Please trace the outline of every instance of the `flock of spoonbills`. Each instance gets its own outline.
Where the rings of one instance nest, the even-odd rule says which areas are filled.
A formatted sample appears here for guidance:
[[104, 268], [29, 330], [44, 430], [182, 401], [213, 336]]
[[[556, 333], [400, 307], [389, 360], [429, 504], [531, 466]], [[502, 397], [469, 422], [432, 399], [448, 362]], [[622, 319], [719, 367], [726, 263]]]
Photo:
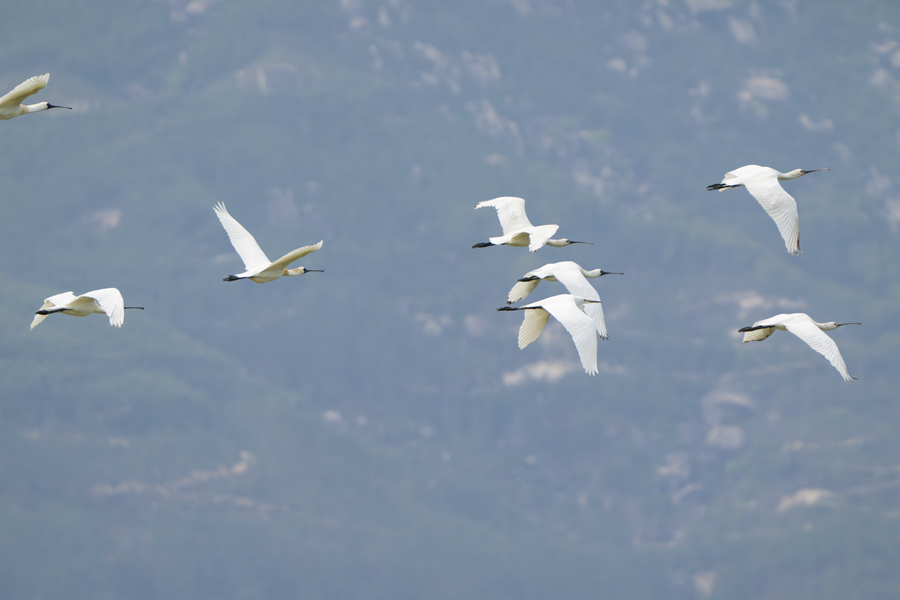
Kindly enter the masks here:
[[[525, 317], [518, 334], [519, 349], [524, 348], [540, 336], [551, 315], [559, 321], [572, 337], [584, 369], [590, 376], [597, 373], [597, 338], [608, 339], [600, 296], [586, 279], [611, 274], [600, 269], [588, 271], [571, 260], [546, 265], [525, 274], [508, 293], [507, 305], [516, 303], [531, 294], [541, 281], [559, 281], [569, 292], [519, 307], [503, 306], [499, 311], [525, 311]], [[810, 173], [829, 169], [797, 170], [782, 173], [768, 167], [748, 165], [727, 173], [722, 182], [707, 186], [708, 191], [745, 187], [775, 222], [790, 254], [795, 255], [801, 251], [799, 241], [799, 216], [796, 201], [781, 186], [779, 181], [794, 179]], [[303, 267], [288, 269], [289, 265], [322, 247], [323, 241], [296, 249], [273, 262], [269, 260], [252, 235], [232, 217], [221, 202], [213, 208], [234, 247], [244, 264], [245, 272], [227, 276], [224, 281], [249, 280], [258, 283], [271, 282], [283, 276], [297, 276], [310, 272], [324, 272]], [[492, 207], [496, 209], [504, 234], [472, 246], [478, 248], [502, 245], [527, 247], [532, 254], [545, 245], [562, 247], [585, 242], [550, 238], [558, 231], [559, 225], [532, 226], [525, 212], [523, 199], [515, 197], [501, 197], [477, 203], [475, 208]], [[791, 332], [828, 360], [847, 382], [852, 379], [836, 344], [825, 332], [853, 323], [818, 323], [804, 313], [777, 315], [740, 329], [744, 342], [765, 340], [777, 329]], [[119, 327], [124, 323], [124, 309], [143, 309], [143, 307], [126, 307], [121, 293], [115, 288], [104, 288], [77, 296], [71, 291], [47, 297], [31, 323], [31, 330], [51, 314], [59, 313], [82, 317], [95, 313], [107, 315], [111, 326]], [[53, 108], [72, 109], [44, 102], [24, 106], [23, 101], [45, 87], [49, 81], [49, 73], [30, 78], [0, 98], [0, 121]]]
[[[559, 321], [572, 337], [586, 373], [593, 375], [597, 373], [597, 337], [608, 339], [600, 296], [586, 279], [611, 274], [600, 269], [588, 271], [571, 261], [548, 264], [528, 273], [517, 282], [509, 292], [506, 304], [512, 304], [526, 298], [542, 280], [562, 282], [569, 292], [516, 308], [502, 306], [501, 311], [523, 310], [526, 314], [518, 335], [519, 349], [525, 348], [538, 337], [551, 315]], [[796, 202], [781, 186], [779, 181], [794, 179], [809, 173], [829, 169], [797, 170], [782, 173], [768, 167], [748, 165], [727, 173], [722, 183], [710, 185], [706, 189], [722, 191], [737, 187], [745, 187], [776, 223], [789, 253], [795, 255], [800, 252], [799, 235], [799, 215]], [[828, 359], [846, 381], [852, 380], [836, 344], [824, 331], [830, 331], [844, 325], [861, 323], [818, 323], [804, 313], [777, 315], [740, 329], [744, 342], [760, 341], [768, 337], [777, 329], [791, 332]], [[528, 247], [532, 254], [545, 245], [562, 247], [577, 243], [591, 243], [549, 239], [558, 231], [558, 225], [533, 226], [525, 213], [523, 198], [502, 197], [477, 203], [475, 208], [494, 207], [497, 211], [503, 232], [502, 236], [489, 238], [489, 242], [475, 244], [473, 248], [501, 245]]]

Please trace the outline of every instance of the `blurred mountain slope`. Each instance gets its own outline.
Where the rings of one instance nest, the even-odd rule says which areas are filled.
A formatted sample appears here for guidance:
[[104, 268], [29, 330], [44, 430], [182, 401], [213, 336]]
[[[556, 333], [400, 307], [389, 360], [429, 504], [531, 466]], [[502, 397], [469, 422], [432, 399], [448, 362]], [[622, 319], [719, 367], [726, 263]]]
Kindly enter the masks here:
[[[895, 597], [900, 583], [889, 559], [896, 551], [898, 288], [898, 110], [900, 98], [900, 15], [892, 3], [489, 1], [437, 6], [418, 2], [98, 2], [78, 7], [48, 0], [13, 6], [0, 24], [1, 88], [49, 70], [52, 82], [33, 99], [74, 107], [2, 122], [0, 239], [5, 285], [0, 296], [4, 541], [6, 597], [139, 598], [372, 597], [623, 597]], [[559, 259], [627, 274], [594, 281], [605, 304], [611, 339], [600, 346], [601, 375], [583, 376], [570, 338], [554, 323], [525, 351], [515, 347], [520, 317], [495, 313], [518, 276]], [[832, 169], [784, 184], [800, 205], [802, 255], [789, 257], [772, 221], [744, 189], [710, 195], [704, 187], [743, 164]], [[325, 247], [299, 264], [326, 271], [264, 285], [220, 280], [243, 267], [211, 209], [220, 200], [273, 257], [322, 239]], [[847, 386], [823, 359], [788, 333], [743, 346], [736, 329], [775, 314], [803, 311], [820, 321], [862, 321], [832, 334], [857, 382]], [[501, 194], [525, 197], [532, 222], [560, 224], [560, 235], [595, 243], [561, 249], [469, 248], [500, 231], [496, 216], [473, 205]], [[101, 317], [54, 316], [29, 333], [32, 314], [50, 294], [119, 286], [128, 304], [146, 306], [116, 331]], [[545, 282], [534, 299], [561, 291]]]

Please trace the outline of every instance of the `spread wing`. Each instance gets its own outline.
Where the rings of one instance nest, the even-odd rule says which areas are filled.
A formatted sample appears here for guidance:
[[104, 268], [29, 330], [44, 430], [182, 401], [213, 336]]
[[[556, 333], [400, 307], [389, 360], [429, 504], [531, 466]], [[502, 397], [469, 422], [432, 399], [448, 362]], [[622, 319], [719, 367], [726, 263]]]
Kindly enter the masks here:
[[[43, 305], [39, 310], [46, 310], [60, 306], [64, 306], [77, 299], [73, 292], [69, 291], [69, 292], [62, 293], [46, 298]], [[45, 319], [48, 315], [40, 315], [36, 314], [29, 329], [32, 330]]]
[[20, 84], [0, 99], [0, 108], [5, 108], [19, 106], [28, 97], [36, 93], [46, 86], [49, 81], [49, 73], [32, 77]]
[[85, 299], [90, 299], [95, 300], [107, 315], [111, 326], [117, 327], [121, 327], [124, 321], [124, 301], [122, 296], [117, 288], [106, 288], [85, 293], [78, 297], [78, 301]]
[[836, 344], [830, 337], [810, 320], [808, 321], [792, 322], [784, 323], [787, 330], [794, 334], [805, 342], [817, 352], [823, 355], [839, 372], [845, 381], [849, 381], [853, 378], [849, 375], [847, 368]]
[[316, 251], [322, 247], [324, 241], [320, 241], [317, 244], [305, 246], [292, 251], [272, 263], [272, 265], [278, 268], [285, 268], [293, 262], [311, 253]]
[[538, 337], [550, 318], [550, 313], [542, 308], [529, 309], [524, 310], [525, 316], [519, 331], [518, 342], [520, 349], [524, 348], [532, 342]]
[[501, 226], [503, 230], [504, 236], [529, 228], [534, 228], [528, 219], [524, 207], [524, 199], [515, 197], [501, 197], [490, 200], [479, 202], [475, 207], [476, 209], [484, 207], [494, 207], [497, 211]]
[[541, 225], [543, 226], [532, 227], [529, 232], [529, 251], [533, 253], [545, 245], [547, 242], [558, 229], [559, 225]]
[[513, 286], [508, 295], [507, 304], [512, 304], [525, 298], [533, 292], [542, 279], [535, 279], [533, 280], [524, 282], [520, 281]]
[[797, 204], [793, 197], [782, 188], [776, 177], [752, 178], [743, 184], [775, 222], [784, 240], [788, 252], [794, 255], [800, 253], [799, 236], [799, 218]]
[[[571, 295], [591, 300], [601, 301], [599, 295], [581, 272], [580, 266], [573, 262], [568, 261], [563, 263], [558, 263], [559, 267], [553, 270], [553, 276], [566, 287]], [[597, 332], [603, 340], [608, 338], [602, 304], [590, 303], [583, 305], [584, 312], [593, 320]]]
[[233, 246], [243, 261], [247, 272], [258, 271], [268, 267], [271, 263], [259, 246], [254, 237], [238, 222], [229, 214], [223, 203], [219, 202], [214, 209]]
[[745, 332], [743, 338], [744, 343], [755, 341], [761, 341], [767, 338], [773, 334], [776, 328], [772, 327], [773, 328], [766, 328], [755, 330]]
[[593, 320], [575, 304], [571, 296], [561, 295], [543, 301], [543, 307], [562, 323], [573, 339], [584, 369], [590, 375], [598, 374], [597, 361], [597, 341], [595, 324]]

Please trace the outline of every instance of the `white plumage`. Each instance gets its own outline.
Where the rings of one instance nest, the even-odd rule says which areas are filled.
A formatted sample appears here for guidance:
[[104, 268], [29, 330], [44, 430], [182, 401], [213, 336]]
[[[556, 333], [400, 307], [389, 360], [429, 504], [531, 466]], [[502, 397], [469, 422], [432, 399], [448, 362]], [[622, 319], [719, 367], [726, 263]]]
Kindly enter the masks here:
[[796, 169], [788, 173], [781, 173], [771, 168], [754, 165], [747, 165], [725, 174], [722, 183], [709, 185], [706, 189], [710, 191], [717, 190], [722, 191], [736, 187], [744, 186], [766, 211], [775, 222], [784, 241], [788, 252], [795, 256], [801, 251], [799, 241], [799, 216], [796, 201], [781, 187], [779, 180], [795, 179], [808, 173], [830, 169], [801, 170]]
[[37, 311], [30, 327], [32, 329], [42, 322], [45, 318], [51, 314], [59, 312], [73, 316], [83, 317], [93, 313], [106, 314], [109, 318], [110, 326], [121, 327], [124, 321], [124, 309], [144, 309], [140, 307], [125, 307], [123, 298], [118, 288], [105, 288], [96, 290], [77, 296], [71, 291], [55, 295], [45, 299], [43, 306]]
[[838, 371], [846, 382], [854, 379], [849, 374], [847, 368], [836, 344], [824, 331], [830, 331], [844, 325], [861, 323], [819, 323], [812, 320], [806, 313], [779, 314], [771, 318], [756, 322], [752, 327], [744, 327], [738, 331], [744, 333], [743, 342], [760, 341], [770, 336], [776, 329], [791, 332], [805, 342], [817, 352], [823, 355]]
[[520, 349], [524, 348], [537, 338], [549, 320], [550, 315], [557, 319], [571, 335], [586, 373], [593, 376], [598, 372], [597, 363], [597, 336], [595, 321], [583, 311], [584, 304], [591, 304], [597, 301], [566, 294], [551, 297], [531, 304], [516, 308], [506, 306], [499, 309], [501, 311], [525, 311], [525, 317], [518, 334], [518, 344]]
[[557, 281], [563, 284], [571, 295], [595, 301], [582, 307], [584, 311], [594, 322], [598, 333], [602, 339], [608, 339], [602, 304], [598, 293], [585, 278], [594, 278], [609, 274], [623, 274], [606, 272], [601, 269], [587, 271], [573, 261], [564, 261], [545, 265], [538, 269], [529, 272], [515, 284], [508, 294], [507, 304], [511, 304], [519, 301], [530, 295], [542, 280], [549, 281]]
[[23, 101], [45, 87], [49, 81], [49, 72], [43, 75], [31, 77], [0, 98], [0, 120], [10, 119], [25, 114], [47, 110], [51, 108], [72, 108], [53, 105], [47, 102], [42, 102], [31, 105], [22, 105]]
[[323, 241], [296, 249], [273, 262], [269, 260], [252, 235], [228, 213], [223, 203], [219, 202], [214, 209], [233, 246], [243, 261], [246, 271], [240, 274], [227, 276], [223, 281], [233, 281], [241, 279], [249, 279], [257, 283], [269, 282], [284, 276], [298, 276], [308, 272], [324, 272], [320, 270], [306, 269], [302, 267], [291, 269], [286, 269], [291, 263], [321, 248]]
[[478, 248], [499, 245], [505, 245], [521, 247], [528, 246], [530, 251], [534, 252], [545, 245], [560, 247], [578, 243], [592, 243], [586, 242], [571, 241], [565, 238], [557, 240], [549, 239], [558, 229], [558, 225], [533, 226], [525, 213], [524, 199], [515, 197], [500, 197], [494, 199], [480, 202], [476, 204], [475, 209], [486, 207], [496, 208], [503, 231], [503, 236], [489, 238], [490, 242], [474, 244], [472, 248]]

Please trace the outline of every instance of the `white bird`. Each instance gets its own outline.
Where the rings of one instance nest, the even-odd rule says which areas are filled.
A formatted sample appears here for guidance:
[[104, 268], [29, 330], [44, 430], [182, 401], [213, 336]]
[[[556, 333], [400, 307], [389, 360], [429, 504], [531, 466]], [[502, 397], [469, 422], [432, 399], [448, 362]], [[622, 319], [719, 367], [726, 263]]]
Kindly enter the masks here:
[[71, 108], [53, 105], [48, 102], [42, 102], [31, 105], [22, 105], [23, 100], [36, 93], [46, 86], [49, 81], [49, 73], [32, 77], [17, 86], [11, 91], [0, 98], [0, 120], [10, 119], [25, 114], [47, 110], [53, 108], [65, 108], [71, 110]]
[[760, 341], [770, 336], [776, 329], [791, 332], [805, 342], [813, 349], [827, 358], [832, 365], [837, 369], [845, 381], [849, 381], [854, 378], [849, 375], [847, 368], [836, 344], [824, 331], [830, 331], [844, 325], [862, 323], [837, 323], [833, 322], [821, 323], [816, 322], [804, 313], [794, 313], [792, 314], [780, 314], [768, 319], [756, 322], [753, 326], [742, 328], [738, 331], [744, 333], [743, 342]]
[[598, 374], [597, 361], [597, 339], [595, 322], [582, 309], [585, 304], [598, 303], [598, 301], [566, 294], [551, 297], [535, 303], [516, 308], [507, 306], [497, 309], [501, 311], [526, 311], [524, 320], [519, 330], [518, 343], [520, 349], [524, 348], [538, 337], [552, 315], [562, 324], [572, 337], [585, 371], [590, 375]]
[[106, 314], [109, 318], [110, 326], [121, 327], [124, 321], [124, 309], [139, 309], [143, 311], [143, 307], [125, 307], [123, 298], [118, 288], [106, 288], [88, 292], [77, 297], [71, 291], [55, 295], [45, 299], [43, 306], [36, 312], [30, 330], [35, 327], [51, 314], [59, 312], [73, 316], [84, 317], [93, 313]]
[[501, 197], [477, 203], [475, 209], [486, 207], [495, 207], [503, 230], [503, 236], [489, 238], [490, 242], [474, 244], [472, 248], [479, 248], [500, 245], [505, 245], [521, 247], [528, 246], [530, 251], [534, 252], [546, 244], [551, 246], [562, 247], [577, 243], [593, 243], [573, 241], [564, 238], [559, 240], [549, 238], [558, 230], [559, 225], [551, 225], [533, 226], [527, 217], [524, 206], [524, 199], [515, 197]]
[[222, 281], [233, 281], [243, 279], [249, 279], [257, 283], [263, 283], [273, 281], [283, 276], [298, 276], [308, 272], [325, 272], [322, 270], [314, 270], [301, 267], [293, 269], [286, 268], [293, 262], [321, 248], [323, 240], [316, 244], [302, 247], [292, 251], [273, 262], [268, 259], [252, 235], [228, 213], [223, 203], [219, 202], [214, 209], [232, 244], [244, 263], [246, 271], [237, 275], [230, 275]]
[[731, 188], [745, 186], [749, 192], [760, 204], [775, 222], [790, 254], [795, 255], [801, 251], [799, 241], [799, 218], [796, 200], [781, 188], [779, 180], [788, 180], [797, 178], [809, 173], [831, 169], [820, 169], [808, 170], [796, 169], [787, 173], [781, 173], [771, 168], [754, 165], [747, 165], [725, 174], [722, 183], [708, 185], [707, 191], [717, 190], [722, 191]]
[[594, 321], [598, 333], [602, 339], [608, 339], [602, 305], [599, 295], [585, 278], [594, 278], [609, 274], [624, 274], [606, 272], [601, 269], [587, 271], [573, 261], [565, 261], [547, 264], [540, 268], [529, 272], [515, 284], [508, 294], [507, 304], [512, 304], [526, 298], [537, 287], [541, 280], [562, 282], [571, 295], [597, 301], [583, 307], [585, 313]]

